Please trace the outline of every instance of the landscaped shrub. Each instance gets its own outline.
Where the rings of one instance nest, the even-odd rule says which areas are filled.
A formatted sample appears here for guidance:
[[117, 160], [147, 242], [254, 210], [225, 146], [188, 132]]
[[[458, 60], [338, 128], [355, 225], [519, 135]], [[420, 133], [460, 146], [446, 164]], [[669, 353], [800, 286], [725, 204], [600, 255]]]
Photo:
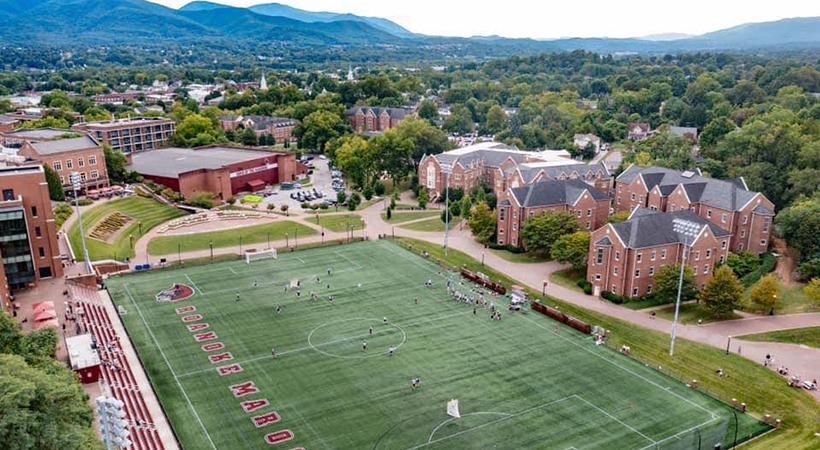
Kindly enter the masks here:
[[489, 244], [489, 248], [499, 250], [505, 250], [515, 254], [525, 253], [526, 251], [524, 248], [511, 245], [508, 244], [504, 245], [492, 243]]
[[326, 210], [330, 207], [329, 206], [328, 204], [323, 202], [319, 204], [320, 209], [325, 210]]
[[71, 216], [73, 212], [73, 208], [69, 204], [65, 203], [58, 203], [54, 208], [53, 212], [55, 220], [55, 227], [59, 229], [64, 222]]
[[581, 279], [576, 283], [587, 295], [591, 295], [593, 286], [590, 282], [585, 279]]
[[79, 207], [80, 206], [88, 206], [92, 204], [93, 204], [93, 200], [92, 200], [88, 198], [82, 198], [78, 200]]
[[261, 196], [253, 195], [245, 195], [244, 197], [243, 195], [241, 202], [244, 203], [259, 203], [263, 200]]
[[759, 281], [764, 276], [774, 270], [776, 263], [776, 259], [772, 253], [764, 253], [760, 259], [760, 264], [757, 268], [741, 278], [740, 279], [741, 283], [746, 287], [750, 287]]
[[610, 291], [604, 291], [601, 293], [601, 297], [616, 304], [622, 304], [628, 302], [630, 298], [615, 294]]

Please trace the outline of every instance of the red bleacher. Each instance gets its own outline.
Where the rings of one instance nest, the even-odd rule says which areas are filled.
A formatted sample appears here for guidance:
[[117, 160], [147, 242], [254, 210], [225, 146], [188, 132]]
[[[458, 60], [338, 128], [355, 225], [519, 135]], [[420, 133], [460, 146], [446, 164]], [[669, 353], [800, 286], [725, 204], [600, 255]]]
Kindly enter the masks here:
[[130, 433], [130, 439], [133, 443], [133, 448], [137, 450], [165, 450], [160, 437], [128, 361], [122, 353], [119, 344], [119, 339], [101, 299], [96, 291], [76, 285], [69, 285], [69, 290], [75, 307], [82, 306], [84, 314], [79, 318], [96, 339], [100, 356], [103, 361], [102, 370], [102, 378], [110, 388], [111, 395], [123, 402]]

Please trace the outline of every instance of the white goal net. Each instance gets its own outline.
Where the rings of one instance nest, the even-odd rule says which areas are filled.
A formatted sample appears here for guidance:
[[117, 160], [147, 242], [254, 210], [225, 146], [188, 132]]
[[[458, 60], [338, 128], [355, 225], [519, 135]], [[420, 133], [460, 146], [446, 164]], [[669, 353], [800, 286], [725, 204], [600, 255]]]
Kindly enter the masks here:
[[271, 258], [278, 259], [277, 250], [273, 248], [269, 249], [250, 252], [245, 253], [247, 265], [254, 261]]

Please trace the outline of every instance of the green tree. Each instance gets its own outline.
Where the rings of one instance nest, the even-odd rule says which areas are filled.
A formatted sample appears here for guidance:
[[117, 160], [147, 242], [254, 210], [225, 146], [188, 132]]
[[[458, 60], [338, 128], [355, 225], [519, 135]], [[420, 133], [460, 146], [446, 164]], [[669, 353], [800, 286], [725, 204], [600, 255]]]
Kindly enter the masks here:
[[193, 113], [187, 115], [178, 126], [172, 140], [175, 145], [187, 146], [191, 147], [205, 145], [212, 143], [218, 140], [219, 134], [212, 120], [209, 118], [199, 114]]
[[199, 191], [194, 194], [184, 202], [188, 205], [204, 209], [210, 209], [214, 207], [214, 193], [207, 191]]
[[363, 189], [362, 194], [365, 199], [369, 201], [373, 196], [373, 190], [371, 186], [372, 185], [368, 185]]
[[426, 188], [422, 187], [421, 187], [418, 194], [417, 198], [418, 204], [421, 209], [425, 209], [428, 202], [428, 196]]
[[258, 139], [255, 132], [250, 128], [246, 128], [241, 132], [239, 133], [238, 137], [239, 141], [242, 145], [249, 146], [255, 146], [259, 144]]
[[504, 130], [507, 125], [507, 117], [504, 109], [497, 105], [494, 105], [488, 110], [486, 120], [482, 129], [482, 133], [494, 135]]
[[760, 266], [760, 259], [756, 254], [746, 251], [739, 251], [738, 253], [729, 255], [726, 260], [726, 265], [732, 268], [737, 277], [741, 278], [756, 269]]
[[348, 210], [353, 211], [355, 211], [361, 202], [361, 198], [359, 194], [355, 192], [353, 192], [349, 197], [347, 200], [347, 204]]
[[[469, 219], [470, 215], [471, 207], [472, 209], [473, 200], [471, 196], [464, 196], [460, 202], [460, 208], [459, 208], [463, 215], [465, 219]], [[480, 200], [475, 203], [477, 203], [480, 201], [487, 201], [483, 200]], [[490, 206], [488, 203], [488, 207]]]
[[562, 236], [573, 233], [578, 230], [578, 220], [574, 215], [566, 211], [554, 211], [548, 210], [538, 215], [526, 219], [521, 229], [520, 236], [525, 248], [532, 253], [545, 256], [549, 255], [554, 243]]
[[392, 217], [392, 208], [387, 208], [386, 213], [386, 219], [389, 221]]
[[338, 114], [329, 111], [321, 110], [307, 115], [294, 129], [294, 135], [299, 139], [299, 147], [305, 149], [315, 149], [320, 152], [324, 153], [326, 145], [329, 141], [351, 131], [350, 126], [346, 120]]
[[51, 167], [45, 164], [43, 166], [48, 187], [50, 199], [53, 201], [61, 201], [65, 200], [65, 193], [59, 175]]
[[[659, 303], [672, 303], [676, 302], [680, 279], [680, 264], [662, 266], [658, 269], [654, 277], [655, 283], [655, 295]], [[693, 269], [689, 266], [685, 266], [683, 280], [681, 291], [681, 301], [684, 302], [696, 299], [698, 294], [694, 279]]]
[[779, 282], [775, 275], [771, 274], [761, 278], [752, 288], [748, 299], [761, 310], [764, 311], [773, 311], [779, 300], [780, 289]]
[[628, 219], [630, 214], [630, 211], [620, 211], [613, 214], [607, 219], [607, 223], [615, 223], [622, 222]]
[[394, 186], [398, 186], [408, 175], [411, 171], [413, 167], [411, 158], [414, 150], [414, 145], [413, 141], [405, 137], [394, 128], [385, 132], [380, 136], [376, 136], [368, 141], [368, 153], [377, 161], [376, 166], [378, 170], [386, 173], [392, 180]]
[[371, 153], [373, 149], [366, 140], [359, 136], [349, 135], [332, 141], [335, 164], [342, 169], [348, 180], [358, 187], [362, 187], [366, 185], [371, 184], [376, 177], [378, 172], [376, 157]]
[[115, 183], [122, 183], [128, 181], [130, 177], [130, 175], [125, 167], [127, 160], [126, 156], [121, 151], [112, 149], [108, 144], [104, 144], [103, 146], [106, 169], [110, 180]]
[[477, 241], [485, 244], [489, 243], [491, 238], [495, 234], [496, 220], [495, 212], [492, 211], [487, 204], [482, 202], [475, 205], [471, 208], [469, 216], [468, 225], [474, 236]]
[[374, 194], [380, 197], [384, 195], [386, 191], [386, 188], [384, 184], [380, 181], [376, 181], [373, 185]]
[[471, 131], [474, 123], [469, 109], [462, 105], [456, 105], [451, 108], [450, 115], [445, 120], [443, 126], [444, 130], [453, 133], [467, 134]]
[[337, 203], [342, 204], [346, 202], [347, 198], [347, 194], [343, 191], [339, 191], [338, 193], [337, 191]]
[[733, 312], [741, 303], [743, 292], [743, 286], [735, 275], [731, 268], [727, 266], [721, 266], [716, 271], [704, 289], [700, 291], [698, 297], [703, 303], [705, 308], [711, 313], [713, 317], [729, 317]]
[[421, 102], [417, 115], [421, 118], [425, 120], [429, 123], [433, 123], [438, 117], [438, 109], [437, 105], [433, 101], [425, 100]]
[[719, 140], [723, 138], [727, 134], [735, 129], [735, 124], [729, 119], [725, 117], [718, 117], [709, 122], [699, 135], [699, 143], [704, 148], [711, 148], [715, 146]]
[[407, 118], [400, 123], [394, 130], [403, 138], [413, 142], [413, 147], [411, 150], [411, 155], [414, 173], [416, 170], [419, 162], [424, 155], [431, 155], [438, 154], [450, 149], [450, 143], [446, 134], [438, 128], [427, 123], [425, 121], [413, 118]]
[[551, 253], [555, 260], [561, 263], [570, 264], [575, 271], [580, 273], [586, 267], [589, 249], [590, 233], [583, 231], [576, 231], [576, 232], [559, 237], [552, 246]]

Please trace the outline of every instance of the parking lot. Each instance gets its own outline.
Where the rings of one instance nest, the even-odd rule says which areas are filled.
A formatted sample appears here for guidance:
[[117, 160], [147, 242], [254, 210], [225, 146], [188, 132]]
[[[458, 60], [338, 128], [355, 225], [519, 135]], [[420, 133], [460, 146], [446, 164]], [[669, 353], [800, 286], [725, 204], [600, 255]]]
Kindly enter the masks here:
[[[306, 162], [313, 166], [313, 174], [309, 175], [312, 181], [312, 185], [308, 187], [289, 190], [282, 190], [278, 185], [274, 190], [272, 195], [266, 196], [264, 200], [265, 203], [273, 203], [278, 210], [282, 204], [287, 204], [290, 212], [302, 212], [301, 206], [302, 202], [297, 198], [291, 198], [291, 194], [299, 195], [297, 193], [310, 194], [314, 197], [305, 202], [315, 204], [323, 202], [335, 202], [337, 194], [333, 187], [333, 178], [328, 164], [328, 160], [317, 156], [313, 159]], [[323, 196], [320, 198], [315, 197], [314, 190]]]

